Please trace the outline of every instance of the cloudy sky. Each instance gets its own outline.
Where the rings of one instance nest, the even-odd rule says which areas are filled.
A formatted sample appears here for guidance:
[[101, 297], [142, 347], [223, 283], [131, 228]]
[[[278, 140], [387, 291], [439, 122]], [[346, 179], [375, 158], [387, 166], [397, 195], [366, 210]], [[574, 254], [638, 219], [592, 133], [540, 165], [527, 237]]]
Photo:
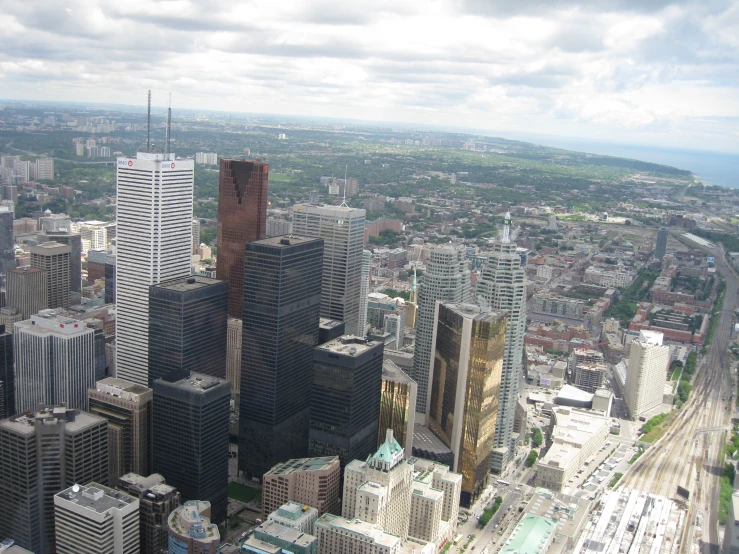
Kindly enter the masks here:
[[663, 0], [451, 0], [319, 0], [186, 1], [0, 0], [0, 98], [143, 104], [149, 87], [160, 104], [166, 103], [166, 92], [173, 91], [173, 107], [284, 114], [314, 115], [482, 129], [501, 134], [546, 134], [626, 143], [739, 152], [739, 2], [723, 0], [675, 2]]

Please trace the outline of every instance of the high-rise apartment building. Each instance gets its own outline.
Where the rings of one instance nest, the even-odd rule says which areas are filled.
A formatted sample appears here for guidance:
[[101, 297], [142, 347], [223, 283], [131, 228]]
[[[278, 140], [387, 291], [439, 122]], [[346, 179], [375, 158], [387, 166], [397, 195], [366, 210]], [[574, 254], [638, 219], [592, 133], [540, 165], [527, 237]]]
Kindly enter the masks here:
[[189, 500], [174, 510], [168, 517], [168, 554], [213, 554], [219, 552], [220, 533], [216, 524], [211, 522], [211, 503], [207, 501]]
[[451, 449], [454, 456], [453, 471], [463, 474], [460, 504], [468, 508], [475, 503], [487, 486], [490, 472], [501, 382], [507, 320], [505, 313], [467, 304], [450, 304], [438, 303], [432, 344], [434, 353], [431, 399], [427, 425], [441, 441]]
[[218, 251], [217, 278], [228, 282], [228, 315], [239, 320], [242, 316], [242, 306], [244, 299], [244, 244], [265, 238], [268, 198], [268, 165], [259, 161], [235, 160], [222, 158], [220, 162], [217, 247]]
[[97, 373], [95, 338], [95, 330], [82, 321], [58, 315], [52, 310], [43, 310], [29, 320], [16, 323], [14, 329], [14, 354], [16, 382], [16, 407], [18, 411], [34, 410], [39, 403], [51, 405], [64, 403], [68, 408], [87, 409], [87, 391], [95, 385]]
[[87, 241], [87, 249], [105, 249], [108, 243], [107, 236], [107, 228], [100, 222], [86, 222], [78, 225], [78, 230], [82, 240]]
[[153, 450], [152, 438], [153, 412], [153, 392], [150, 388], [117, 378], [106, 378], [96, 383], [95, 388], [88, 391], [89, 412], [108, 420], [109, 444], [109, 484], [115, 484], [121, 475], [132, 472], [144, 475], [151, 474]]
[[41, 157], [34, 162], [35, 166], [35, 170], [36, 178], [40, 180], [54, 180], [54, 158], [46, 157]]
[[192, 242], [191, 226], [193, 205], [194, 161], [177, 159], [174, 154], [150, 153], [138, 153], [136, 158], [118, 158], [117, 162], [116, 297], [117, 308], [116, 323], [116, 369], [118, 377], [143, 385], [148, 385], [149, 309], [149, 286], [190, 275]]
[[241, 377], [241, 360], [242, 338], [242, 320], [229, 317], [227, 321], [226, 367], [226, 378], [231, 384], [231, 396], [237, 411], [239, 410], [240, 387]]
[[662, 403], [664, 388], [668, 367], [671, 361], [669, 346], [663, 345], [663, 333], [649, 330], [641, 330], [639, 337], [631, 343], [630, 348], [629, 362], [625, 384], [624, 397], [630, 416], [633, 419], [658, 406]]
[[118, 481], [117, 489], [139, 500], [139, 553], [144, 554], [160, 554], [168, 550], [168, 517], [181, 503], [180, 493], [173, 487], [166, 484], [164, 478], [158, 474], [153, 474], [146, 477], [133, 473], [129, 473], [122, 476]]
[[384, 344], [380, 342], [371, 342], [350, 335], [346, 335], [314, 348], [313, 384], [311, 399], [309, 441], [309, 455], [314, 456], [339, 456], [342, 466], [354, 459], [364, 459], [375, 450], [380, 404]]
[[5, 275], [7, 271], [16, 268], [14, 240], [14, 212], [6, 206], [0, 206], [0, 275]]
[[482, 276], [477, 286], [477, 302], [497, 310], [508, 312], [508, 326], [506, 330], [506, 344], [495, 434], [492, 467], [493, 471], [501, 473], [513, 457], [515, 439], [513, 433], [516, 407], [519, 395], [519, 384], [522, 374], [524, 339], [526, 327], [526, 278], [525, 269], [521, 265], [521, 257], [517, 250], [517, 245], [510, 240], [510, 214], [506, 214], [502, 239], [494, 244], [492, 252], [482, 270]]
[[30, 267], [23, 267], [10, 270], [6, 273], [6, 305], [17, 308], [20, 312], [23, 320], [30, 319], [31, 316], [48, 307], [48, 285], [47, 272], [42, 269]]
[[655, 254], [655, 258], [659, 260], [663, 259], [666, 253], [667, 242], [668, 238], [668, 229], [663, 227], [658, 230], [656, 241]]
[[368, 300], [370, 279], [371, 252], [367, 250], [363, 250], [362, 255], [362, 268], [360, 292], [359, 322], [357, 335], [363, 338], [366, 337]]
[[138, 530], [139, 516], [139, 500], [126, 494], [94, 482], [81, 486], [76, 484], [56, 494], [54, 498], [56, 549], [57, 554], [127, 554], [139, 552], [140, 543]]
[[349, 208], [345, 206], [314, 206], [305, 204], [293, 206], [293, 233], [302, 236], [320, 238], [324, 239], [323, 280], [322, 285], [321, 316], [332, 319], [345, 322], [347, 334], [362, 335], [360, 328], [360, 301], [362, 286], [363, 243], [366, 213], [364, 209]]
[[310, 400], [313, 377], [313, 348], [318, 345], [324, 240], [292, 236], [271, 238], [247, 243], [245, 255], [241, 388], [250, 392], [241, 396], [240, 415], [241, 426], [239, 468], [249, 477], [260, 477], [277, 463], [286, 459], [303, 457], [307, 454]]
[[149, 383], [174, 371], [196, 372], [221, 378], [226, 378], [227, 310], [228, 282], [196, 275], [163, 282], [151, 286], [149, 292]]
[[384, 359], [382, 369], [382, 386], [380, 396], [380, 409], [377, 442], [377, 449], [381, 446], [385, 440], [387, 429], [392, 429], [395, 438], [409, 455], [412, 451], [413, 434], [415, 422], [415, 411], [417, 391], [417, 384], [391, 360]]
[[71, 279], [70, 262], [71, 246], [52, 241], [30, 247], [30, 266], [46, 271], [47, 281], [47, 299], [49, 309], [58, 307], [69, 308], [70, 304]]
[[466, 250], [463, 245], [443, 245], [431, 248], [426, 270], [418, 291], [418, 309], [416, 321], [416, 338], [411, 377], [417, 384], [418, 392], [416, 408], [417, 415], [417, 423], [425, 424], [428, 409], [433, 353], [431, 349], [433, 336], [435, 307], [436, 300], [453, 303], [463, 303], [468, 301], [470, 292], [470, 274], [466, 257]]
[[57, 231], [45, 231], [43, 235], [39, 235], [39, 240], [53, 241], [70, 246], [70, 290], [73, 292], [81, 292], [81, 268], [82, 246], [82, 238], [80, 234], [62, 230]]
[[228, 477], [229, 423], [230, 386], [227, 381], [203, 374], [180, 371], [156, 380], [153, 384], [154, 394], [154, 471], [163, 475], [171, 485], [177, 488], [185, 500], [205, 499], [212, 504], [214, 522], [223, 522], [226, 518]]
[[338, 456], [331, 457], [294, 459], [279, 463], [264, 474], [262, 481], [262, 509], [265, 516], [275, 511], [281, 506], [289, 501], [293, 501], [316, 508], [320, 514], [328, 512], [335, 513], [339, 511], [340, 475], [340, 462]]
[[107, 482], [107, 441], [108, 437], [106, 420], [78, 410], [61, 407], [42, 408], [39, 412], [15, 416], [0, 422], [0, 450], [4, 453], [0, 458], [0, 500], [4, 509], [0, 512], [0, 536], [11, 537], [21, 546], [38, 553], [55, 552], [54, 529], [54, 495], [76, 483]]
[[13, 335], [7, 331], [5, 325], [0, 324], [0, 419], [4, 419], [16, 414], [15, 393], [15, 377], [13, 347]]

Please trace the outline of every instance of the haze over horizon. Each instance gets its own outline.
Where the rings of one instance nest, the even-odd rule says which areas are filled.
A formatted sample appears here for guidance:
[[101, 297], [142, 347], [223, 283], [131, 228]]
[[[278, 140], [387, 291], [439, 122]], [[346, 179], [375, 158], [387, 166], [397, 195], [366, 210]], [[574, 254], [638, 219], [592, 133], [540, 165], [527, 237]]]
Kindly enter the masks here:
[[722, 0], [703, 2], [642, 1], [538, 2], [512, 5], [494, 0], [410, 0], [401, 6], [389, 1], [342, 3], [334, 0], [269, 2], [258, 0], [221, 6], [199, 1], [133, 2], [122, 5], [73, 0], [57, 5], [9, 0], [0, 19], [7, 45], [0, 54], [0, 97], [24, 101], [43, 100], [142, 105], [146, 89], [152, 89], [156, 104], [162, 105], [171, 90], [173, 109], [229, 110], [252, 113], [329, 117], [485, 130], [511, 138], [538, 135], [669, 148], [739, 153], [739, 4]]

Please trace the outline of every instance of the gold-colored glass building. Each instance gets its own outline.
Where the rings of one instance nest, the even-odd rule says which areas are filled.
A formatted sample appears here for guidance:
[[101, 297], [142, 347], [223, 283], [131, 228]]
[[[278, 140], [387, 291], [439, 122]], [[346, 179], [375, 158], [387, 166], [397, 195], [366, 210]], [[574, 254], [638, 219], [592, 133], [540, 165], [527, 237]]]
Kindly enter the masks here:
[[437, 303], [432, 348], [434, 354], [428, 427], [452, 450], [454, 457], [453, 471], [463, 475], [460, 505], [470, 507], [486, 487], [491, 469], [493, 445], [498, 409], [498, 400], [501, 382], [507, 321], [506, 312], [465, 304], [451, 304]]
[[415, 419], [415, 412], [417, 388], [417, 384], [391, 360], [385, 359], [383, 362], [380, 412], [377, 442], [377, 449], [385, 442], [387, 429], [393, 429], [393, 435], [397, 441], [405, 450], [406, 456], [410, 456], [412, 451], [413, 434]]

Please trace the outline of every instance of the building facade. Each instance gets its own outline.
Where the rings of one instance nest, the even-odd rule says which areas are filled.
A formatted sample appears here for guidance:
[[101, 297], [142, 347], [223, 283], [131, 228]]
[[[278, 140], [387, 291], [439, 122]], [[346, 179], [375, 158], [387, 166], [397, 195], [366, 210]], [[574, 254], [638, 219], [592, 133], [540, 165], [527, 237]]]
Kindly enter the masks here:
[[31, 316], [48, 307], [48, 279], [46, 270], [30, 267], [24, 267], [6, 271], [6, 304], [19, 310], [23, 320], [29, 320]]
[[216, 524], [210, 522], [211, 506], [208, 501], [191, 500], [186, 502], [181, 506], [177, 508], [169, 515], [168, 522], [169, 533], [168, 542], [168, 554], [212, 554], [217, 553], [220, 542], [220, 533]]
[[294, 459], [279, 463], [264, 474], [262, 481], [262, 508], [265, 516], [275, 511], [281, 506], [291, 501], [314, 507], [322, 514], [327, 512], [336, 513], [339, 509], [340, 477], [340, 462], [338, 456], [331, 457]]
[[57, 316], [53, 310], [43, 310], [29, 320], [16, 323], [14, 329], [15, 348], [14, 353], [16, 380], [16, 407], [18, 411], [34, 410], [39, 403], [50, 405], [65, 403], [68, 408], [87, 409], [87, 390], [94, 387], [98, 371], [95, 338], [95, 330], [82, 321], [63, 316]]
[[81, 292], [81, 268], [82, 246], [82, 238], [80, 234], [67, 231], [57, 230], [59, 231], [45, 231], [43, 235], [39, 235], [39, 242], [43, 239], [64, 244], [70, 247], [70, 261], [69, 265], [70, 279], [70, 288], [71, 292]]
[[56, 548], [57, 554], [125, 554], [140, 552], [139, 525], [139, 499], [94, 482], [81, 486], [76, 484], [56, 494], [54, 500]]
[[492, 459], [495, 430], [498, 413], [507, 324], [506, 313], [470, 305], [437, 303], [436, 322], [432, 345], [434, 352], [432, 387], [428, 426], [441, 441], [451, 449], [454, 456], [452, 471], [462, 473], [461, 505], [468, 507], [475, 503], [488, 484]]
[[71, 246], [53, 241], [32, 246], [30, 250], [30, 261], [31, 267], [46, 271], [47, 285], [47, 304], [49, 308], [69, 308], [70, 304], [71, 279], [70, 266]]
[[149, 292], [149, 383], [174, 371], [196, 372], [226, 379], [227, 311], [228, 282], [200, 276], [190, 276], [163, 282], [151, 286]]
[[361, 337], [366, 337], [367, 319], [368, 296], [370, 285], [370, 276], [371, 252], [367, 250], [363, 250], [362, 255], [362, 268], [360, 288], [360, 296], [359, 317], [358, 330], [357, 335]]
[[384, 343], [372, 342], [349, 335], [345, 335], [314, 348], [313, 385], [311, 396], [309, 443], [309, 456], [339, 456], [342, 466], [354, 459], [364, 459], [375, 450], [380, 403]]
[[408, 455], [412, 452], [413, 434], [415, 422], [415, 410], [417, 391], [417, 384], [392, 361], [384, 358], [382, 368], [382, 384], [380, 396], [380, 403], [378, 431], [376, 449], [381, 446], [385, 439], [387, 429], [393, 429], [393, 435]]
[[668, 367], [671, 361], [669, 346], [663, 345], [663, 334], [655, 331], [641, 330], [638, 338], [630, 344], [629, 362], [625, 385], [624, 398], [631, 418], [635, 419], [644, 413], [659, 406], [662, 402]]
[[418, 290], [418, 310], [416, 320], [416, 339], [412, 370], [410, 376], [417, 384], [418, 388], [416, 413], [418, 412], [417, 423], [425, 424], [430, 400], [431, 377], [433, 353], [431, 349], [433, 336], [435, 307], [436, 301], [463, 303], [469, 301], [470, 289], [470, 274], [468, 267], [465, 248], [461, 246], [443, 245], [431, 249], [425, 274]]
[[173, 373], [154, 382], [154, 454], [153, 459], [154, 471], [163, 475], [169, 483], [180, 491], [184, 500], [205, 499], [212, 505], [213, 521], [221, 522], [226, 519], [228, 475], [230, 385], [227, 381], [202, 374], [184, 372]]
[[246, 244], [244, 269], [244, 297], [241, 387], [250, 394], [241, 396], [240, 407], [241, 434], [238, 451], [250, 454], [239, 458], [239, 469], [249, 477], [260, 477], [278, 462], [293, 458], [304, 457], [307, 453], [311, 386], [313, 378], [313, 350], [318, 343], [323, 257], [323, 240], [291, 236], [270, 238]]
[[14, 231], [14, 212], [5, 205], [0, 208], [0, 275], [5, 275], [6, 272], [16, 267], [15, 254]]
[[516, 438], [513, 433], [516, 406], [518, 401], [519, 387], [523, 369], [524, 340], [526, 329], [526, 276], [516, 244], [510, 241], [510, 214], [506, 214], [502, 241], [494, 245], [493, 250], [482, 270], [482, 278], [478, 284], [478, 299], [495, 310], [505, 310], [508, 315], [508, 326], [506, 330], [506, 341], [494, 442], [492, 470], [501, 474], [513, 457]]
[[299, 204], [293, 207], [293, 233], [301, 236], [320, 238], [324, 239], [323, 278], [322, 283], [321, 316], [332, 319], [345, 322], [347, 334], [360, 335], [360, 299], [362, 287], [363, 241], [366, 211], [345, 206], [316, 206]]
[[249, 242], [264, 239], [266, 235], [266, 216], [268, 201], [268, 164], [257, 161], [222, 159], [220, 161], [217, 246], [218, 250], [217, 278], [228, 282], [228, 313], [230, 317], [241, 319], [244, 296], [244, 245]]
[[242, 320], [229, 317], [227, 321], [226, 367], [226, 378], [231, 384], [231, 397], [237, 412], [239, 408], [241, 373], [242, 324]]
[[16, 414], [15, 391], [15, 377], [13, 347], [13, 335], [7, 331], [5, 325], [0, 324], [0, 419], [4, 419]]
[[42, 407], [41, 411], [15, 416], [0, 423], [0, 444], [3, 454], [0, 458], [0, 500], [4, 508], [0, 514], [0, 535], [14, 538], [17, 544], [35, 553], [55, 552], [54, 517], [54, 495], [76, 483], [107, 482], [108, 437], [106, 420], [83, 412], [62, 407]]
[[666, 253], [668, 234], [668, 229], [663, 227], [658, 230], [656, 241], [655, 252], [655, 258], [659, 260], [663, 259]]
[[112, 485], [118, 482], [119, 477], [127, 473], [150, 474], [152, 469], [153, 443], [153, 392], [150, 388], [117, 378], [106, 378], [96, 383], [95, 388], [88, 391], [88, 412], [108, 420], [109, 444], [109, 473], [108, 482]]
[[154, 284], [191, 275], [191, 225], [193, 206], [194, 160], [177, 160], [174, 154], [148, 153], [139, 152], [135, 158], [118, 158], [117, 162], [116, 253], [116, 345], [115, 364], [118, 377], [143, 385], [148, 385], [149, 307], [149, 287]]

